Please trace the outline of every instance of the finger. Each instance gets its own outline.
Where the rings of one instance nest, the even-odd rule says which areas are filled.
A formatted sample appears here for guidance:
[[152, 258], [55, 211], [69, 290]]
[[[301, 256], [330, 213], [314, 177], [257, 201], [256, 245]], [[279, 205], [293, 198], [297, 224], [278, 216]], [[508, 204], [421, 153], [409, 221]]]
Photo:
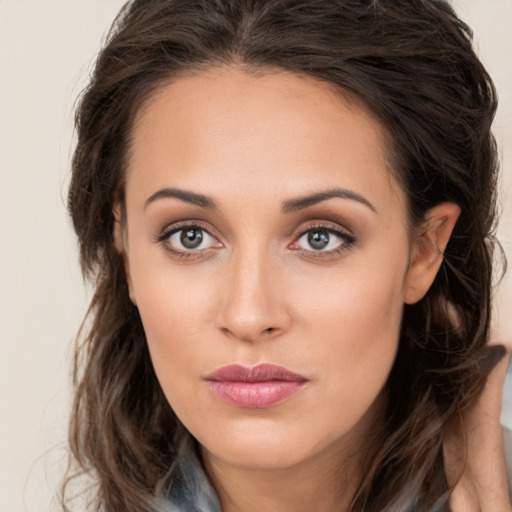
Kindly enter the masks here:
[[497, 346], [490, 355], [486, 363], [494, 367], [488, 377], [482, 393], [474, 405], [458, 421], [453, 423], [446, 436], [445, 449], [445, 459], [448, 481], [454, 487], [450, 502], [454, 512], [493, 511], [508, 510], [510, 506], [504, 451], [503, 434], [500, 422], [503, 389], [509, 358], [503, 356], [505, 351], [501, 349], [501, 358], [496, 364], [500, 351]]

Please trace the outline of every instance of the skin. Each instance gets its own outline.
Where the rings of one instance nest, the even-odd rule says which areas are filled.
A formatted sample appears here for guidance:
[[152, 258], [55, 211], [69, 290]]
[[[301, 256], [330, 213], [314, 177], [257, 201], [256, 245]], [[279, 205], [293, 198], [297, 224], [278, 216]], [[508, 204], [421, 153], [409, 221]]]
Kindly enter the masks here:
[[[231, 67], [180, 79], [162, 88], [141, 110], [135, 123], [125, 191], [126, 225], [123, 232], [118, 222], [115, 234], [117, 248], [124, 253], [131, 299], [140, 311], [154, 367], [166, 397], [182, 422], [201, 444], [205, 467], [218, 493], [224, 512], [346, 510], [357, 478], [358, 455], [379, 415], [380, 395], [395, 358], [403, 304], [419, 301], [429, 288], [442, 260], [442, 254], [460, 211], [456, 205], [445, 202], [428, 212], [429, 222], [412, 238], [406, 221], [406, 197], [388, 169], [386, 134], [377, 120], [355, 100], [341, 97], [325, 84], [284, 72], [253, 76]], [[261, 363], [276, 363], [308, 378], [302, 390], [280, 403], [263, 409], [246, 409], [227, 404], [211, 391], [204, 378], [218, 368], [235, 363], [251, 366]], [[347, 190], [363, 199], [332, 197], [300, 211], [281, 212], [284, 201], [335, 188]], [[196, 250], [182, 246], [179, 235], [163, 236], [183, 225], [198, 225], [210, 233]], [[208, 196], [218, 207], [212, 210], [160, 192], [164, 189], [178, 189]], [[328, 249], [313, 249], [303, 231], [323, 228], [341, 230], [342, 236], [331, 234]]]
[[463, 418], [453, 420], [445, 434], [444, 447], [445, 464], [449, 483], [454, 487], [450, 503], [454, 512], [496, 512], [512, 510], [512, 505], [509, 496], [506, 465], [504, 455], [504, 443], [501, 423], [502, 397], [503, 387], [510, 358], [511, 342], [505, 344], [509, 352], [498, 363], [490, 375], [480, 397]]

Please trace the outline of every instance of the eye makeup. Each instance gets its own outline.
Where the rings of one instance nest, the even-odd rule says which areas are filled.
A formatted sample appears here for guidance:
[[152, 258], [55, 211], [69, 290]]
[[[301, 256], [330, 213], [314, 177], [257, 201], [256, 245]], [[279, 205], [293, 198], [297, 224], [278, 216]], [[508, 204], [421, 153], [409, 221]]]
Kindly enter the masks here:
[[[189, 221], [183, 221], [170, 225], [161, 233], [156, 236], [154, 240], [157, 244], [161, 245], [170, 255], [178, 259], [189, 259], [193, 258], [204, 257], [212, 250], [224, 247], [209, 230], [200, 222], [191, 220]], [[177, 243], [187, 243], [187, 238], [190, 245], [188, 248], [183, 246], [181, 249], [177, 247]], [[210, 240], [211, 247], [202, 248], [203, 242]], [[198, 243], [196, 247], [192, 247], [194, 243]]]
[[[319, 222], [302, 229], [296, 237], [294, 242], [288, 247], [309, 258], [333, 258], [353, 247], [356, 242], [356, 238], [347, 231], [331, 224]], [[301, 248], [299, 243], [302, 238], [306, 238], [306, 243], [310, 245], [313, 249], [305, 249]], [[330, 250], [321, 250], [331, 246]], [[332, 238], [338, 239], [333, 244]]]
[[[154, 242], [159, 244], [172, 256], [178, 259], [203, 258], [211, 255], [211, 251], [220, 249], [225, 246], [200, 222], [190, 220], [172, 224], [155, 237]], [[322, 221], [316, 221], [303, 228], [294, 236], [292, 243], [286, 247], [300, 255], [311, 259], [316, 258], [334, 258], [352, 247], [356, 242], [356, 238], [346, 230], [337, 225]]]

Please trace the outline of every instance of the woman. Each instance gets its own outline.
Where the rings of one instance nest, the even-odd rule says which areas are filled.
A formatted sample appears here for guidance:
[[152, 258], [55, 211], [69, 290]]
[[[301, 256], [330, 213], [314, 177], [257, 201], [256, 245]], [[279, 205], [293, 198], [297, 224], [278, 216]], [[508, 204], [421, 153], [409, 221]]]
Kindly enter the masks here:
[[230, 511], [269, 510], [366, 511], [505, 510], [509, 506], [501, 434], [496, 426], [497, 393], [506, 363], [503, 347], [488, 348], [497, 167], [495, 142], [489, 129], [497, 106], [492, 82], [471, 48], [470, 32], [444, 1], [244, 0], [149, 0], [129, 2], [118, 18], [77, 113], [78, 140], [68, 203], [80, 244], [83, 271], [96, 286], [86, 331], [76, 354], [76, 393], [70, 440], [78, 470], [96, 477], [95, 504], [103, 511], [173, 510]]

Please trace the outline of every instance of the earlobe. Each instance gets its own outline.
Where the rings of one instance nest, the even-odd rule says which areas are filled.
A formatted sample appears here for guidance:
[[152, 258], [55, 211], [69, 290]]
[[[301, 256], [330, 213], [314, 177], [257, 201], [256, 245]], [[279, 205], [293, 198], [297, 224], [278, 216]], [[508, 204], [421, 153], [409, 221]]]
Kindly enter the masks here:
[[125, 275], [127, 282], [129, 293], [130, 299], [134, 305], [137, 305], [133, 288], [129, 265], [128, 256], [127, 252], [125, 248], [125, 239], [123, 235], [123, 229], [121, 221], [121, 216], [119, 209], [117, 205], [114, 211], [114, 221], [113, 236], [114, 246], [121, 256], [123, 260], [124, 265]]
[[408, 304], [414, 304], [423, 298], [432, 284], [442, 263], [445, 250], [461, 211], [460, 207], [454, 203], [446, 202], [435, 206], [426, 213], [424, 223], [418, 228], [418, 233], [412, 245], [410, 261], [404, 288], [404, 302]]

